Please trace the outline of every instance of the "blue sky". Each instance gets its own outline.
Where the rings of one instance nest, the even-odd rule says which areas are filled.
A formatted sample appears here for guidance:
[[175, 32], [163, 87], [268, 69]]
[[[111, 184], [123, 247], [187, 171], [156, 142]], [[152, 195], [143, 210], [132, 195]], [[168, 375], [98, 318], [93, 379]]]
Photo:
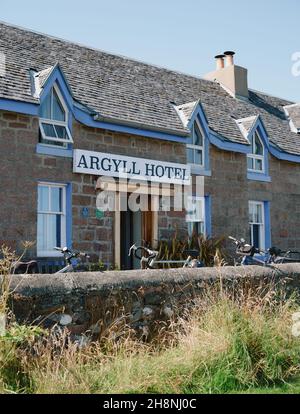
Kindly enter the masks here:
[[131, 57], [139, 60], [191, 74], [201, 76], [215, 68], [214, 56], [227, 50], [236, 50], [236, 63], [249, 69], [249, 84], [251, 88], [296, 101], [300, 101], [300, 76], [296, 77], [292, 75], [292, 54], [300, 51], [300, 0], [213, 0], [90, 0], [86, 1], [52, 0], [45, 2], [38, 0], [1, 1], [0, 20], [98, 48], [106, 51]]

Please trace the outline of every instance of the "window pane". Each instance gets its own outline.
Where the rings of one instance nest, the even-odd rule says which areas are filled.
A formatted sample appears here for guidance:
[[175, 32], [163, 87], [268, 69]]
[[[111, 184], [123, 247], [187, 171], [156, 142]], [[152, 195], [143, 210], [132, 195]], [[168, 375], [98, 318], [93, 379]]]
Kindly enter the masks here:
[[260, 204], [258, 204], [256, 205], [255, 214], [256, 212], [255, 217], [255, 222], [257, 223], [261, 223], [263, 222], [262, 217], [262, 205]]
[[253, 158], [252, 158], [248, 156], [247, 159], [247, 168], [253, 170]]
[[195, 123], [194, 126], [194, 136], [193, 140], [194, 145], [203, 146], [203, 138], [201, 132], [198, 127], [197, 123]]
[[54, 127], [53, 125], [42, 123], [42, 125], [44, 132], [47, 137], [56, 138], [57, 138]]
[[44, 145], [45, 144], [49, 145], [54, 146], [52, 145], [64, 148], [68, 148], [67, 147], [68, 144], [63, 142], [52, 141], [43, 139], [41, 139], [41, 141]]
[[61, 121], [65, 121], [65, 114], [64, 110], [54, 89], [53, 90], [53, 110], [52, 119], [54, 120]]
[[38, 238], [37, 245], [39, 251], [49, 251], [49, 253], [56, 247], [60, 247], [61, 243], [61, 215], [56, 215], [38, 214], [38, 230], [37, 234]]
[[252, 243], [256, 248], [260, 248], [261, 247], [260, 240], [260, 225], [255, 224], [254, 226], [253, 224], [253, 239]]
[[69, 139], [67, 132], [67, 131], [66, 127], [57, 125], [55, 125], [55, 128], [58, 138], [63, 139]]
[[189, 237], [192, 237], [194, 235], [199, 235], [204, 234], [204, 223], [202, 222], [189, 222], [188, 225], [188, 233]]
[[194, 150], [189, 148], [187, 150], [187, 162], [190, 164], [194, 164]]
[[47, 215], [45, 214], [38, 214], [37, 234], [37, 246], [38, 250], [46, 250], [47, 248]]
[[204, 220], [204, 209], [203, 200], [201, 199], [197, 199], [194, 197], [188, 197], [188, 204], [186, 213], [186, 221], [189, 222], [203, 222]]
[[41, 117], [47, 119], [51, 119], [51, 94], [50, 92], [43, 102], [40, 108], [40, 113]]
[[263, 160], [259, 159], [255, 159], [254, 162], [255, 164], [255, 168], [253, 168], [257, 171], [263, 171]]
[[46, 250], [51, 251], [56, 247], [60, 247], [60, 228], [58, 233], [58, 225], [60, 222], [60, 216], [53, 215], [49, 215], [48, 217], [47, 215], [48, 225], [48, 232], [47, 236], [46, 245], [47, 245]]
[[195, 164], [202, 165], [203, 163], [203, 154], [202, 150], [194, 150], [195, 152]]
[[263, 146], [259, 137], [257, 133], [255, 133], [255, 138], [254, 153], [257, 155], [263, 155]]
[[45, 186], [38, 186], [38, 211], [43, 212], [45, 212], [49, 211], [49, 187]]
[[255, 222], [255, 204], [253, 203], [249, 203], [249, 222], [251, 223]]
[[63, 189], [61, 188], [52, 187], [51, 190], [51, 211], [54, 212], [62, 212], [62, 199]]

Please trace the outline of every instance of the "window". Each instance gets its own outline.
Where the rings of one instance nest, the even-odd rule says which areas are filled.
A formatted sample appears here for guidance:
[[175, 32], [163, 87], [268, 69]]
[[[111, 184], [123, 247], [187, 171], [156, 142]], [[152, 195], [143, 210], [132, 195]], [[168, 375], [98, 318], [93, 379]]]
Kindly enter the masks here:
[[41, 137], [41, 142], [45, 144], [58, 146], [66, 148], [68, 143], [72, 143], [73, 141], [68, 126], [68, 110], [64, 102], [58, 87], [55, 84], [41, 105], [40, 112], [40, 121], [39, 121]]
[[201, 234], [205, 234], [205, 201], [204, 197], [200, 197], [190, 196], [188, 199], [188, 203], [186, 215], [186, 221], [188, 225], [188, 233], [190, 237], [195, 234], [199, 235]]
[[257, 248], [261, 249], [265, 249], [265, 221], [264, 202], [250, 201], [249, 204], [249, 221], [250, 239], [250, 243]]
[[204, 166], [204, 140], [203, 135], [197, 121], [196, 121], [193, 126], [192, 137], [192, 143], [187, 145], [187, 162], [190, 164], [200, 166]]
[[247, 165], [248, 171], [260, 173], [264, 173], [265, 171], [264, 150], [264, 146], [262, 141], [257, 131], [256, 130], [252, 137], [251, 143], [252, 153], [247, 155]]
[[66, 244], [66, 186], [53, 184], [44, 184], [42, 183], [38, 185], [38, 213], [37, 236], [37, 252], [39, 257], [51, 256], [55, 256], [59, 254], [54, 249], [54, 247], [64, 247]]

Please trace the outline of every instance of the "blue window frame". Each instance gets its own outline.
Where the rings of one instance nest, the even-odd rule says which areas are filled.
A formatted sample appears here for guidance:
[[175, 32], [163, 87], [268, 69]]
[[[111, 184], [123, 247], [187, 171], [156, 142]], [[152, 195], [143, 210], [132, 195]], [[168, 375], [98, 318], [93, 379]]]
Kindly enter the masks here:
[[269, 147], [268, 138], [263, 127], [258, 123], [248, 139], [250, 143], [250, 152], [247, 153], [247, 178], [250, 180], [269, 182], [271, 182], [271, 178], [269, 175]]
[[40, 118], [39, 122], [41, 137], [41, 144], [63, 148], [63, 149], [67, 149], [69, 144], [73, 144], [73, 141], [69, 127], [69, 112], [67, 106], [64, 102], [62, 95], [57, 85], [55, 83], [41, 104], [40, 109]]
[[193, 195], [188, 197], [188, 203], [186, 215], [186, 221], [188, 226], [188, 230], [189, 238], [195, 234], [199, 235], [201, 234], [207, 237], [211, 237], [211, 196], [207, 195], [203, 197]]
[[250, 243], [256, 247], [256, 248], [264, 250], [271, 247], [271, 234], [270, 211], [270, 201], [249, 201], [249, 235]]

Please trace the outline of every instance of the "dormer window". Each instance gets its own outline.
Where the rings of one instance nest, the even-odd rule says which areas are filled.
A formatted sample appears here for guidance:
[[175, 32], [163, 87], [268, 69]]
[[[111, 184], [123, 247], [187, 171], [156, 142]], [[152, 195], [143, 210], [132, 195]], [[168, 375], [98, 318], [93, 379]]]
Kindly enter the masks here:
[[41, 137], [41, 143], [45, 144], [58, 146], [66, 148], [69, 143], [73, 143], [72, 137], [68, 125], [68, 115], [69, 111], [57, 86], [55, 84], [49, 93], [42, 103], [40, 109], [40, 119], [39, 121]]
[[192, 143], [187, 145], [187, 162], [192, 165], [197, 166], [204, 166], [204, 140], [203, 135], [197, 121], [195, 121], [193, 126], [192, 135]]
[[252, 136], [251, 143], [251, 149], [252, 149], [251, 153], [247, 155], [247, 167], [249, 172], [264, 173], [265, 171], [265, 164], [264, 151], [265, 151], [263, 143], [257, 131], [256, 130]]

